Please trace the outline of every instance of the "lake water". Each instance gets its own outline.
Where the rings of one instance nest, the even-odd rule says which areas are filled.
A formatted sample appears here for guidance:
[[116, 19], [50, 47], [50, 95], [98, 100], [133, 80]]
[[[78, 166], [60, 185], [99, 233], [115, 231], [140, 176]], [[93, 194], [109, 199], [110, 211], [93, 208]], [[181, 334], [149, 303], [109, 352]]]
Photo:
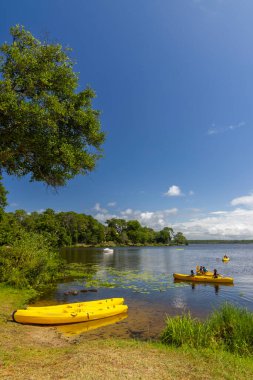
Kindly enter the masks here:
[[[79, 291], [88, 286], [84, 279], [59, 284], [56, 290], [46, 295], [38, 304], [53, 303], [67, 303], [115, 297], [125, 297], [125, 303], [129, 306], [128, 316], [121, 319], [118, 323], [92, 330], [84, 327], [85, 334], [81, 334], [79, 340], [83, 337], [91, 339], [99, 337], [129, 337], [141, 339], [157, 339], [165, 324], [166, 315], [175, 316], [190, 311], [192, 315], [201, 319], [205, 318], [215, 309], [226, 301], [240, 307], [246, 307], [253, 312], [253, 244], [221, 244], [201, 245], [197, 244], [182, 248], [172, 247], [115, 248], [112, 254], [104, 253], [103, 249], [87, 248], [74, 248], [62, 250], [62, 255], [69, 262], [82, 263], [88, 265], [95, 278], [100, 279], [100, 285], [95, 287], [94, 292], [89, 291], [85, 293]], [[217, 269], [218, 273], [235, 278], [233, 286], [205, 284], [174, 283], [172, 273], [190, 273], [191, 268], [195, 271], [196, 265], [204, 265], [210, 270]], [[101, 286], [102, 281], [108, 281], [116, 287], [110, 288]], [[230, 257], [230, 261], [224, 264], [221, 259], [225, 253]], [[77, 295], [67, 295], [66, 292], [73, 289], [77, 291]]]

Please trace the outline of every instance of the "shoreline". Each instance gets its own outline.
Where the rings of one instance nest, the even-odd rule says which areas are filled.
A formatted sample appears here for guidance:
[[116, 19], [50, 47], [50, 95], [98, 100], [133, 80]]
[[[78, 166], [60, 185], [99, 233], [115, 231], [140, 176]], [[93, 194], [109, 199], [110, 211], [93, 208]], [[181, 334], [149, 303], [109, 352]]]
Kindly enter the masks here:
[[81, 343], [76, 339], [63, 338], [54, 327], [23, 325], [8, 321], [13, 310], [20, 307], [29, 300], [29, 292], [23, 290], [19, 291], [0, 285], [0, 339], [2, 343], [0, 350], [0, 377], [4, 379], [23, 380], [30, 378], [37, 380], [45, 379], [52, 380], [56, 378], [68, 380], [82, 379], [89, 380], [115, 380], [120, 377], [126, 379], [157, 380], [166, 379], [181, 380], [186, 379], [191, 380], [202, 379], [209, 380], [227, 378], [242, 380], [253, 377], [253, 362], [251, 358], [243, 358], [221, 351], [201, 350], [178, 348], [163, 345], [160, 343], [142, 342], [136, 339], [118, 339], [113, 336], [104, 339], [98, 336], [95, 340], [83, 339]]

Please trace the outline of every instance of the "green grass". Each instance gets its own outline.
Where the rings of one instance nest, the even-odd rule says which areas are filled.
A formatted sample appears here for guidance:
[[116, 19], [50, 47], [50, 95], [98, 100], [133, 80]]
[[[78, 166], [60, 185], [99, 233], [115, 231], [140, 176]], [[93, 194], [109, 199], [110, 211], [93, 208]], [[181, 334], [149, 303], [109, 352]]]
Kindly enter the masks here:
[[167, 379], [179, 380], [183, 379], [194, 380], [198, 379], [213, 380], [240, 380], [251, 379], [253, 375], [253, 363], [251, 358], [240, 358], [226, 352], [213, 352], [209, 350], [199, 350], [168, 347], [152, 343], [138, 342], [130, 340], [110, 339], [104, 340], [99, 338], [95, 341], [84, 340], [77, 344], [69, 344], [53, 346], [32, 342], [30, 347], [25, 344], [13, 345], [6, 348], [4, 344], [0, 349], [2, 364], [0, 368], [0, 378], [20, 379], [40, 379], [84, 379], [91, 380], [100, 379], [115, 380], [121, 378], [125, 379], [156, 380]]
[[178, 347], [183, 346], [187, 346], [193, 348], [204, 348], [219, 349], [241, 355], [248, 356], [253, 354], [253, 314], [246, 309], [238, 308], [232, 305], [226, 304], [211, 315], [206, 321], [201, 322], [194, 318], [192, 318], [190, 314], [174, 318], [168, 317], [166, 321], [166, 327], [161, 336], [161, 341], [166, 344]]
[[31, 289], [16, 289], [10, 286], [3, 284], [0, 283], [0, 323], [2, 323], [6, 321], [6, 320], [10, 318], [11, 314], [15, 309], [20, 308], [24, 306], [32, 299], [37, 298], [38, 294], [35, 290]]

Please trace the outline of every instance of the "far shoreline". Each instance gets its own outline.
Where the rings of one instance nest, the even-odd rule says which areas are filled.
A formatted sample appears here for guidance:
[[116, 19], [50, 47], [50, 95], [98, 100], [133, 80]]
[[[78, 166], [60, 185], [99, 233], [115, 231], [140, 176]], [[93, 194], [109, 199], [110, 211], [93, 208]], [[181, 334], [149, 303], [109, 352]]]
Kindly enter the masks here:
[[253, 240], [220, 240], [216, 239], [218, 240], [188, 240], [189, 245], [192, 244], [252, 244], [253, 242]]
[[138, 245], [130, 244], [116, 244], [112, 242], [103, 244], [98, 244], [94, 245], [90, 244], [83, 244], [81, 243], [73, 245], [61, 247], [61, 249], [74, 248], [110, 248], [108, 247], [115, 248], [127, 248], [156, 247], [178, 247], [183, 248], [193, 244], [253, 244], [253, 240], [187, 240], [188, 244], [147, 244], [149, 245], [143, 244], [136, 244]]

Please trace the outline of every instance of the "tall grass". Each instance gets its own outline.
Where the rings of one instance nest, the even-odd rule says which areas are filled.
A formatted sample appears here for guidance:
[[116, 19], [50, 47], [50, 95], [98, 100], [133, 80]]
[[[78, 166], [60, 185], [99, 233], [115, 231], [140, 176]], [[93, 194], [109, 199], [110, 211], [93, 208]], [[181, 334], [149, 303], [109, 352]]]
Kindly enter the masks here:
[[206, 339], [209, 334], [207, 325], [202, 323], [196, 319], [191, 317], [190, 313], [182, 316], [172, 317], [168, 317], [166, 320], [166, 327], [162, 334], [161, 339], [163, 343], [173, 345], [177, 347], [185, 345], [196, 348], [201, 347], [208, 347], [208, 340]]
[[234, 306], [229, 304], [225, 304], [220, 310], [214, 312], [210, 318], [208, 322], [210, 329], [212, 333], [212, 339], [216, 341], [219, 344], [223, 345], [224, 349], [231, 352], [248, 355], [253, 354], [253, 314], [246, 309], [242, 308], [237, 308]]
[[196, 319], [192, 318], [190, 314], [178, 317], [168, 317], [166, 320], [166, 326], [161, 336], [161, 340], [164, 344], [177, 346], [182, 346], [184, 345], [195, 348], [218, 348], [241, 355], [253, 355], [253, 314], [246, 309], [238, 308], [229, 304], [224, 304], [221, 308], [216, 311], [205, 321], [201, 322]]

